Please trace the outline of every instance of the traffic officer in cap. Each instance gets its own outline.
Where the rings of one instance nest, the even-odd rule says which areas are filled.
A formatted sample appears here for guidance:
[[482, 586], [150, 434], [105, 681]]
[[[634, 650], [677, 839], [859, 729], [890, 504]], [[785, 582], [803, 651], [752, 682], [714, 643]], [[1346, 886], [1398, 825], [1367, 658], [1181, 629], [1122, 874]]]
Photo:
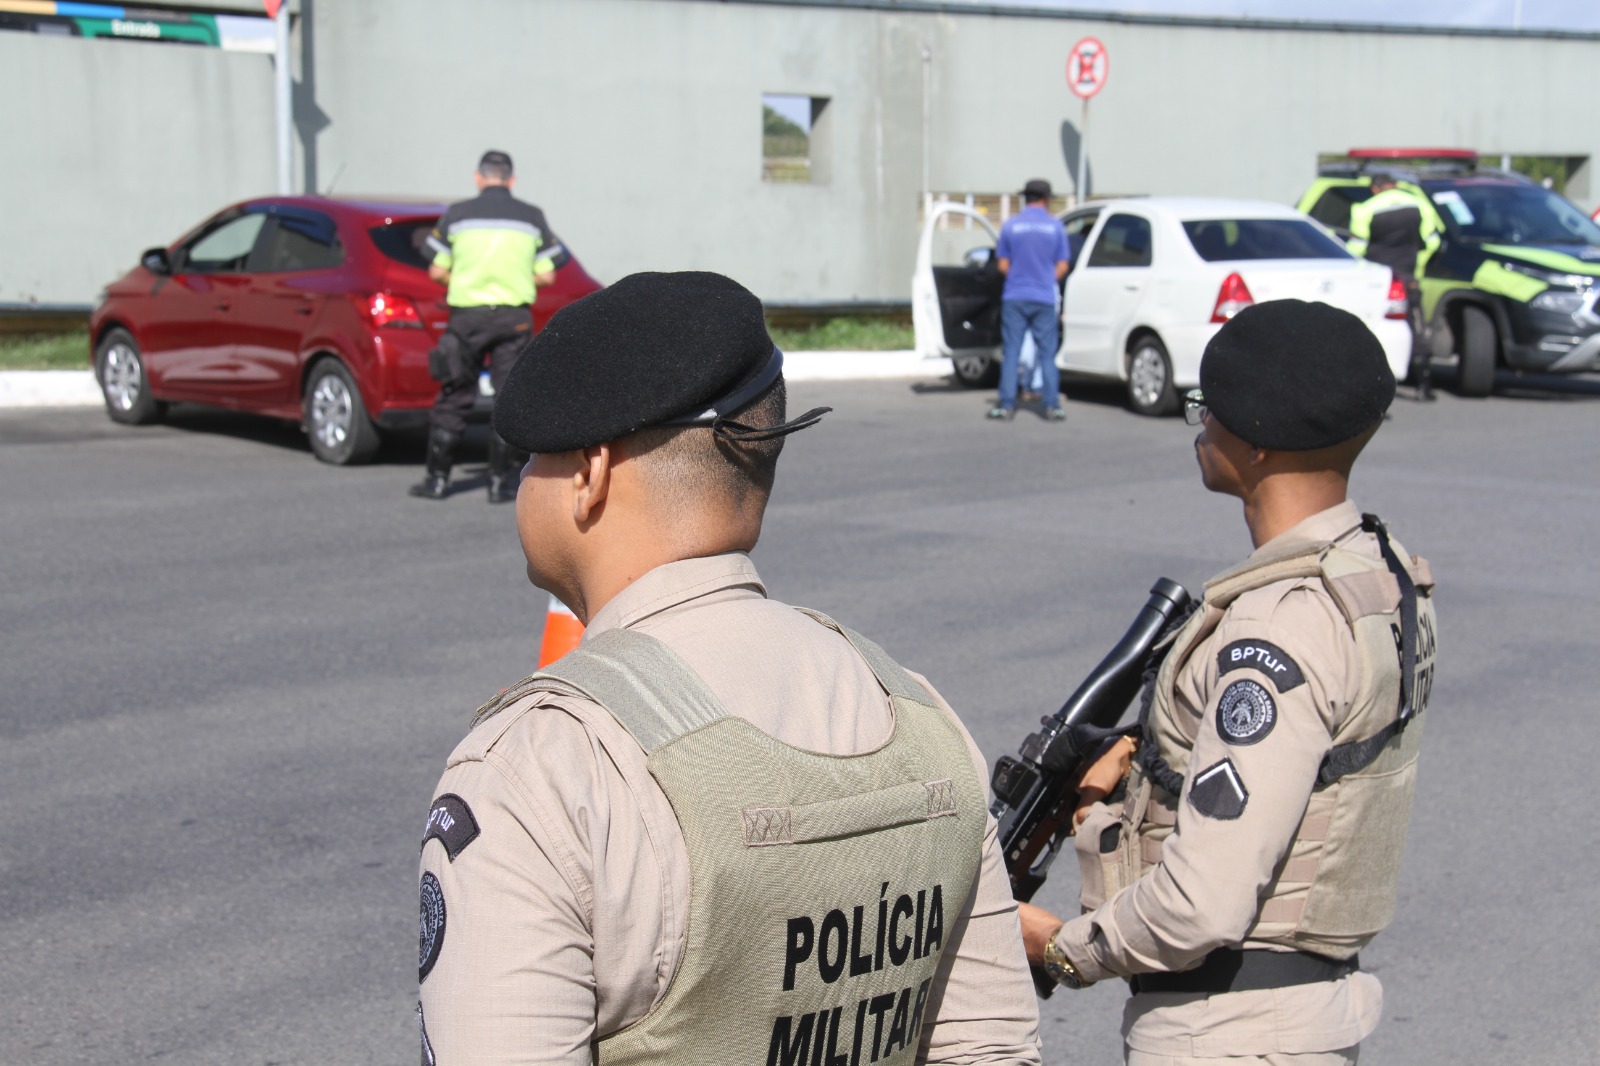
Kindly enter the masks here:
[[[432, 258], [429, 276], [448, 286], [449, 326], [429, 356], [429, 373], [441, 386], [431, 414], [425, 477], [409, 490], [411, 495], [439, 500], [447, 496], [449, 478], [466, 426], [466, 417], [475, 405], [483, 362], [489, 358], [491, 384], [498, 393], [532, 333], [532, 308], [538, 287], [552, 283], [560, 266], [570, 258], [550, 229], [541, 209], [511, 196], [515, 180], [511, 156], [491, 149], [481, 157], [474, 179], [480, 195], [449, 207], [427, 239]], [[524, 460], [498, 433], [490, 433], [488, 494], [491, 504], [515, 500], [518, 470]]]
[[1436, 634], [1430, 569], [1346, 498], [1351, 465], [1378, 429], [1396, 389], [1383, 349], [1357, 317], [1323, 304], [1281, 299], [1247, 308], [1219, 330], [1202, 357], [1201, 388], [1188, 396], [1188, 418], [1203, 427], [1194, 445], [1206, 488], [1240, 498], [1255, 552], [1207, 584], [1199, 608], [1171, 638], [1142, 712], [1139, 736], [1116, 744], [1086, 774], [1076, 836], [1084, 914], [1065, 923], [1041, 909], [1024, 905], [1023, 934], [1031, 958], [1070, 989], [1121, 976], [1132, 987], [1123, 1027], [1128, 1064], [1349, 1064], [1381, 1015], [1381, 987], [1356, 954], [1390, 922], [1434, 667]]
[[496, 431], [534, 455], [522, 475], [516, 514], [530, 581], [562, 599], [588, 627], [581, 648], [490, 699], [446, 765], [422, 835], [418, 1013], [425, 1063], [771, 1063], [786, 1066], [929, 1062], [1038, 1063], [1036, 1007], [986, 796], [983, 758], [944, 700], [867, 639], [824, 616], [773, 601], [751, 562], [785, 436], [820, 420], [824, 407], [787, 421], [781, 354], [768, 336], [759, 300], [716, 273], [635, 274], [556, 313], [508, 378], [494, 413]]

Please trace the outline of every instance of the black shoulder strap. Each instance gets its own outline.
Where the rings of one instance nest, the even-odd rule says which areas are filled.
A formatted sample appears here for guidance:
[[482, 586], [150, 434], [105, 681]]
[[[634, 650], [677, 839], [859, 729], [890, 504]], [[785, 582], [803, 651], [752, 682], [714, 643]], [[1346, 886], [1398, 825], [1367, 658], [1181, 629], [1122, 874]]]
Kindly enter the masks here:
[[1369, 738], [1334, 746], [1325, 757], [1318, 771], [1318, 787], [1326, 786], [1369, 765], [1392, 739], [1404, 731], [1413, 718], [1418, 629], [1418, 595], [1414, 581], [1392, 547], [1385, 524], [1375, 515], [1362, 515], [1362, 530], [1376, 535], [1382, 556], [1388, 568], [1396, 578], [1401, 592], [1400, 605], [1401, 638], [1399, 651], [1401, 671], [1399, 704], [1396, 719]]
[[1172, 646], [1172, 639], [1202, 605], [1202, 600], [1191, 599], [1185, 607], [1175, 613], [1159, 636], [1149, 655], [1142, 678], [1142, 691], [1137, 725], [1144, 739], [1134, 754], [1148, 777], [1174, 797], [1181, 795], [1185, 778], [1172, 769], [1165, 759], [1161, 757], [1149, 721], [1159, 671]]

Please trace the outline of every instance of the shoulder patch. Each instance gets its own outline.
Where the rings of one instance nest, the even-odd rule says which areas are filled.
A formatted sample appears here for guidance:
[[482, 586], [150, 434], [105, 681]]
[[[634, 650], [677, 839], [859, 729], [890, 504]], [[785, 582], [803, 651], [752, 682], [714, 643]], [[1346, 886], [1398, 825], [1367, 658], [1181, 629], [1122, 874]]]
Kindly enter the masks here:
[[1225, 759], [1203, 771], [1196, 777], [1188, 797], [1190, 805], [1200, 814], [1223, 820], [1234, 820], [1241, 816], [1247, 804], [1248, 792], [1231, 760]]
[[1217, 706], [1216, 725], [1218, 735], [1227, 743], [1237, 745], [1255, 744], [1265, 738], [1275, 726], [1277, 714], [1274, 700], [1266, 688], [1255, 681], [1242, 679], [1233, 682], [1224, 690]]
[[444, 939], [446, 926], [446, 907], [441, 885], [433, 873], [425, 872], [421, 880], [419, 934], [419, 983], [426, 980], [438, 959]]
[[421, 844], [423, 848], [430, 839], [438, 839], [444, 844], [448, 859], [452, 862], [463, 849], [479, 835], [480, 829], [469, 807], [463, 799], [454, 794], [443, 794], [434, 800], [429, 814]]
[[1224, 647], [1218, 654], [1219, 674], [1224, 675], [1232, 670], [1247, 668], [1255, 669], [1270, 678], [1279, 693], [1284, 693], [1304, 683], [1304, 676], [1297, 663], [1280, 648], [1271, 642], [1258, 639], [1237, 640]]

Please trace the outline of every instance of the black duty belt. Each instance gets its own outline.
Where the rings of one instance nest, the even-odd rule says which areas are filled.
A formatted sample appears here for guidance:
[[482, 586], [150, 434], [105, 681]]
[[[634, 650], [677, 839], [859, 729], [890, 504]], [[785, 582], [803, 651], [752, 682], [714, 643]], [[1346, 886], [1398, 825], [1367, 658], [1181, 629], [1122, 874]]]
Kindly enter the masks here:
[[1286, 952], [1221, 948], [1210, 952], [1199, 966], [1181, 972], [1137, 974], [1129, 980], [1133, 993], [1217, 993], [1275, 988], [1337, 980], [1359, 969], [1359, 956], [1338, 960], [1307, 952]]

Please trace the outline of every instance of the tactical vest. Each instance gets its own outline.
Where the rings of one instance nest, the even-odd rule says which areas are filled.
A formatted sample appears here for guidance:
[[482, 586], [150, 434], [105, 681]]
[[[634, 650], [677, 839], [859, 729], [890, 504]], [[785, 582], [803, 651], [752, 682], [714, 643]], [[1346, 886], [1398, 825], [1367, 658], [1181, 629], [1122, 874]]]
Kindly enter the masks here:
[[685, 943], [668, 991], [645, 1018], [598, 1041], [597, 1061], [604, 1064], [741, 1062], [786, 1066], [846, 1066], [851, 1063], [912, 1063], [918, 1052], [933, 976], [976, 880], [986, 823], [985, 790], [959, 727], [904, 670], [867, 639], [812, 615], [850, 640], [891, 700], [895, 724], [890, 740], [876, 751], [850, 756], [825, 755], [788, 746], [728, 712], [686, 663], [660, 641], [630, 630], [606, 631], [491, 703], [489, 713], [535, 690], [578, 691], [608, 710], [645, 750], [649, 770], [671, 804], [687, 845], [691, 886]]
[[1174, 695], [1178, 672], [1228, 613], [1231, 620], [1267, 619], [1287, 592], [1318, 581], [1336, 603], [1355, 641], [1359, 682], [1289, 850], [1261, 897], [1257, 917], [1244, 939], [1340, 958], [1350, 958], [1390, 921], [1395, 905], [1398, 875], [1412, 799], [1422, 716], [1430, 693], [1436, 649], [1431, 572], [1426, 561], [1412, 555], [1403, 569], [1416, 590], [1416, 643], [1412, 685], [1402, 686], [1402, 583], [1385, 562], [1341, 547], [1359, 528], [1329, 543], [1247, 564], [1207, 582], [1201, 606], [1175, 635], [1155, 681], [1144, 744], [1158, 753], [1165, 766], [1141, 758], [1131, 769], [1119, 832], [1099, 828], [1102, 898], [1108, 898], [1160, 861], [1163, 844], [1176, 827], [1180, 785], [1201, 719], [1178, 708]]

